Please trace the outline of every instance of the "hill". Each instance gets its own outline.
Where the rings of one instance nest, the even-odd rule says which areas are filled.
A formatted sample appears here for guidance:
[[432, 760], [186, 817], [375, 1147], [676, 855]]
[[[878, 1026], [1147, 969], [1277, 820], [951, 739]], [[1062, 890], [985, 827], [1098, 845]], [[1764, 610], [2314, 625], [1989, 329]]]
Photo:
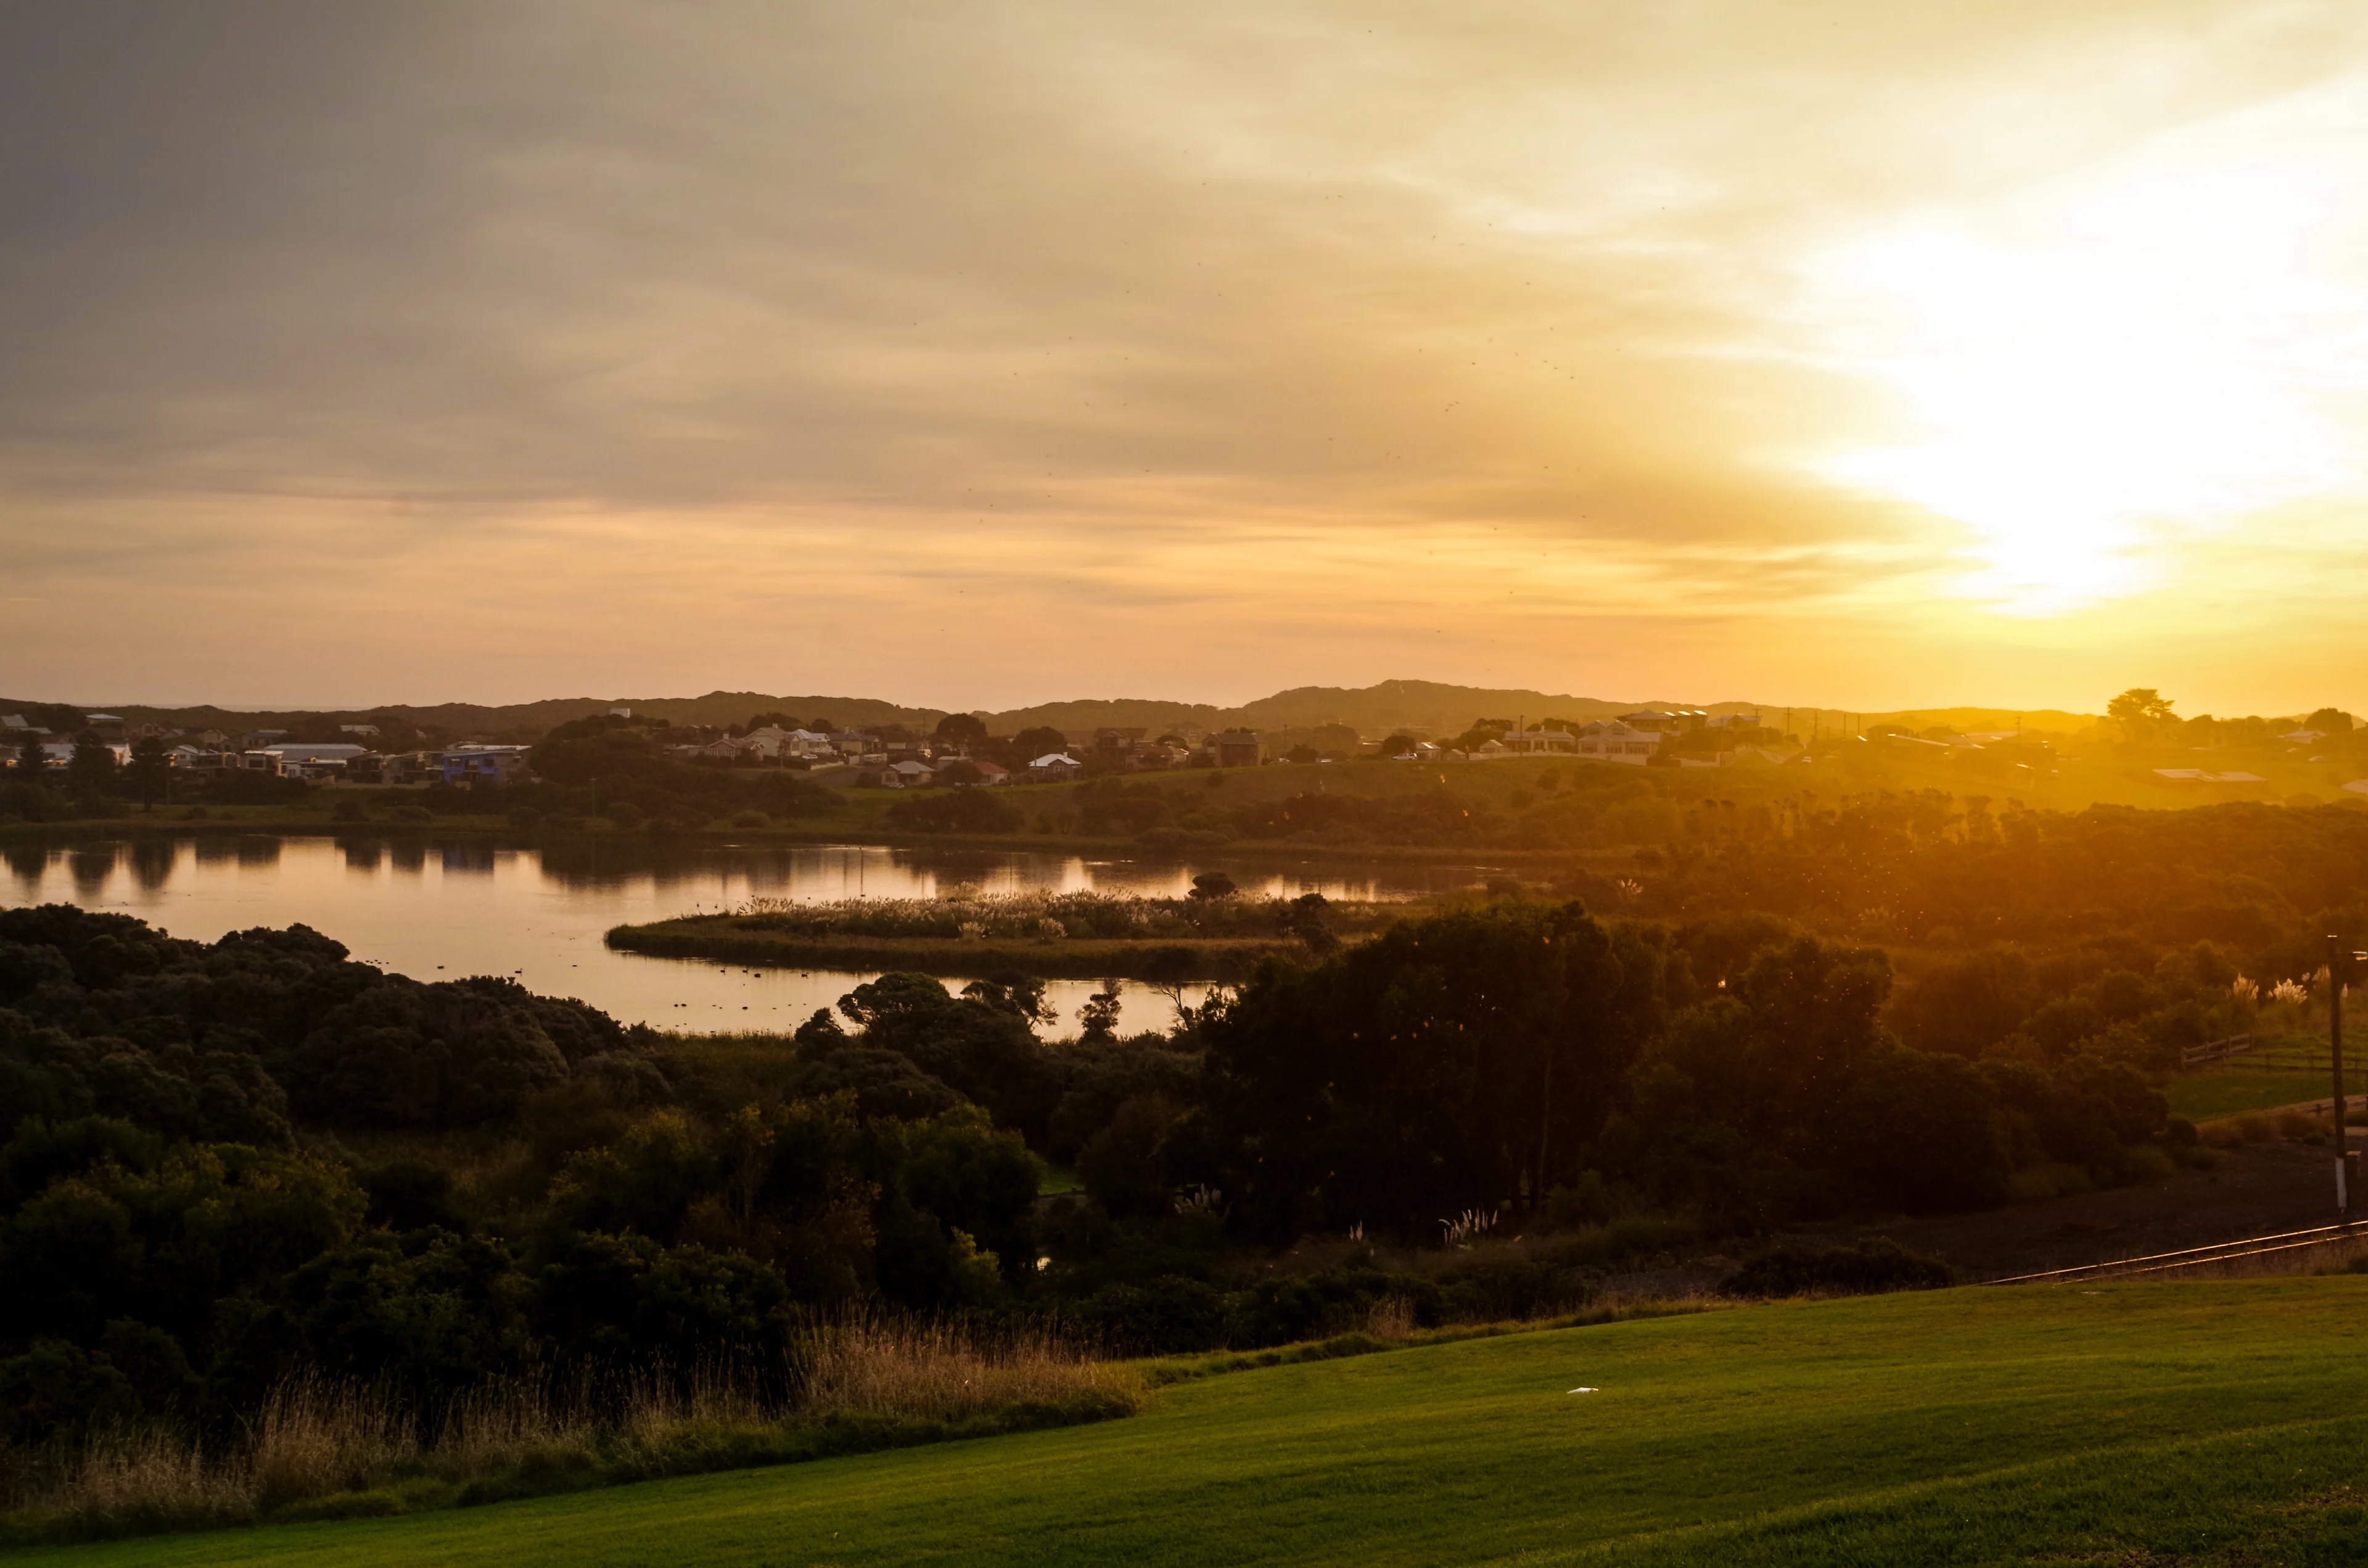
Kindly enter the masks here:
[[[1363, 688], [1294, 687], [1235, 707], [1144, 699], [1078, 699], [979, 712], [996, 733], [1046, 724], [1080, 738], [1101, 727], [1285, 730], [1343, 722], [1375, 741], [1399, 727], [1452, 735], [1480, 718], [1598, 720], [1645, 708], [1702, 708], [1714, 714], [1753, 712], [1803, 735], [1840, 733], [1884, 721], [1919, 730], [1941, 723], [1963, 731], [2016, 727], [2073, 733], [2097, 722], [2094, 716], [2058, 711], [1964, 708], [1873, 714], [1737, 700], [1602, 699], [1518, 688], [1481, 688], [1416, 680], [1391, 680]], [[716, 690], [699, 697], [582, 697], [509, 704], [393, 704], [349, 710], [238, 710], [210, 705], [176, 708], [138, 704], [56, 704], [42, 700], [0, 698], [0, 713], [67, 706], [186, 729], [296, 728], [305, 723], [364, 722], [394, 719], [425, 731], [454, 737], [532, 737], [566, 722], [622, 706], [678, 726], [741, 723], [757, 712], [781, 712], [806, 722], [824, 717], [843, 729], [895, 723], [926, 731], [949, 710], [867, 698]]]
[[1165, 1388], [1143, 1415], [1100, 1425], [383, 1520], [298, 1526], [25, 1554], [26, 1564], [186, 1564], [609, 1563], [1066, 1564], [1538, 1562], [1622, 1564], [2317, 1562], [2356, 1562], [2368, 1528], [2357, 1462], [2368, 1425], [2354, 1403], [2368, 1390], [2351, 1327], [2368, 1301], [2368, 1278], [1950, 1291], [1733, 1311], [1452, 1343], [1206, 1377]]

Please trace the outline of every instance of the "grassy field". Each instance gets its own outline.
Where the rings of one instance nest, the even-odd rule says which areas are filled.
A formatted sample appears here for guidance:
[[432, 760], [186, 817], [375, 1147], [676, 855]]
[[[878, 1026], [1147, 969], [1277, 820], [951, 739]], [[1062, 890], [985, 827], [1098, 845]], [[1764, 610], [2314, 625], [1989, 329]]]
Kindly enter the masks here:
[[[2175, 1079], [2167, 1088], [2171, 1114], [2199, 1121], [2328, 1097], [2332, 1089], [2331, 1068], [2328, 1074], [2242, 1072], [2200, 1074]], [[2368, 1088], [2368, 1074], [2346, 1072], [2346, 1093], [2358, 1094]]]
[[2354, 1328], [2368, 1305], [2368, 1278], [2337, 1278], [1947, 1292], [1761, 1308], [1417, 1347], [1350, 1360], [1268, 1368], [1169, 1386], [1143, 1415], [1101, 1426], [663, 1483], [405, 1518], [290, 1527], [23, 1554], [27, 1564], [767, 1564], [1602, 1563], [1636, 1564], [2354, 1563], [2368, 1558], [2368, 1374]]

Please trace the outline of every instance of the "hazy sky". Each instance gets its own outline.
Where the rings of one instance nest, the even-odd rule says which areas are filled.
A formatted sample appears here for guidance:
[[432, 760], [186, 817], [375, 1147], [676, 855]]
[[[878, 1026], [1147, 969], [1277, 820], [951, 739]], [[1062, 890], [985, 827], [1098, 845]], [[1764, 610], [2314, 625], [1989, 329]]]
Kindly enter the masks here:
[[2090, 708], [2129, 684], [2161, 687], [2189, 713], [2368, 707], [2368, 6], [2336, 4], [1753, 2], [914, 4], [12, 0], [0, 9], [0, 691], [80, 700], [363, 701], [750, 689], [859, 693], [962, 708], [1103, 694], [1235, 701], [1287, 685], [1418, 677], [1576, 692], [1876, 708], [1966, 701]]

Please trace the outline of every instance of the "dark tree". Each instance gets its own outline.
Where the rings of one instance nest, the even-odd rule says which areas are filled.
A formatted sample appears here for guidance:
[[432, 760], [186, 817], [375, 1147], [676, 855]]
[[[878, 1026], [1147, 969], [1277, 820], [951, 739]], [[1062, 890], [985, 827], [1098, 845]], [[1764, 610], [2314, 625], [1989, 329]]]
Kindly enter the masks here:
[[2121, 724], [2126, 736], [2133, 742], [2146, 741], [2178, 720], [2172, 712], [2173, 699], [2165, 699], [2155, 688], [2131, 688], [2112, 699], [2107, 706], [2108, 716]]
[[1116, 1028], [1121, 1007], [1121, 994], [1122, 982], [1113, 979], [1105, 982], [1104, 989], [1090, 994], [1076, 1015], [1083, 1028], [1079, 1038], [1080, 1043], [1109, 1043], [1116, 1039]]
[[150, 736], [136, 741], [132, 746], [130, 765], [125, 770], [126, 781], [133, 796], [142, 803], [143, 809], [150, 809], [169, 796], [171, 758], [165, 742], [159, 737]]
[[935, 727], [934, 738], [941, 744], [968, 746], [983, 743], [988, 739], [987, 727], [980, 718], [972, 713], [951, 713], [940, 719]]
[[1576, 1177], [1587, 1144], [1600, 1129], [1627, 1067], [1660, 1024], [1666, 954], [1634, 930], [1606, 930], [1575, 904], [1499, 903], [1402, 926], [1309, 968], [1272, 963], [1230, 1006], [1202, 1008], [1211, 1116], [1224, 1151], [1221, 1187], [1238, 1202], [1236, 1220], [1264, 1235], [1363, 1222], [1420, 1234], [1443, 1215], [1543, 1192]]
[[79, 793], [99, 794], [114, 785], [119, 768], [114, 750], [93, 733], [85, 733], [77, 742], [67, 769], [69, 782]]
[[1049, 726], [1035, 726], [1019, 731], [1013, 738], [1012, 744], [1015, 753], [1024, 760], [1031, 760], [1037, 756], [1064, 752], [1069, 742], [1063, 733]]

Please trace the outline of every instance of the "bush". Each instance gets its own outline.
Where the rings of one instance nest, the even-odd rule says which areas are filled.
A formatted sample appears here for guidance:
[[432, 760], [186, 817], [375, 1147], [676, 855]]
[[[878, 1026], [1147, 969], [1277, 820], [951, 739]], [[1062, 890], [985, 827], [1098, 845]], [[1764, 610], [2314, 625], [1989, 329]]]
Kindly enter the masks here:
[[1884, 1238], [1875, 1238], [1847, 1247], [1780, 1246], [1762, 1255], [1721, 1282], [1718, 1292], [1730, 1298], [1775, 1298], [1813, 1294], [1852, 1295], [1942, 1288], [1957, 1283], [1957, 1272], [1942, 1260], [1909, 1252]]
[[982, 790], [958, 789], [898, 801], [887, 809], [886, 817], [891, 825], [910, 831], [939, 833], [1005, 833], [1016, 830], [1023, 824], [1020, 812]]

